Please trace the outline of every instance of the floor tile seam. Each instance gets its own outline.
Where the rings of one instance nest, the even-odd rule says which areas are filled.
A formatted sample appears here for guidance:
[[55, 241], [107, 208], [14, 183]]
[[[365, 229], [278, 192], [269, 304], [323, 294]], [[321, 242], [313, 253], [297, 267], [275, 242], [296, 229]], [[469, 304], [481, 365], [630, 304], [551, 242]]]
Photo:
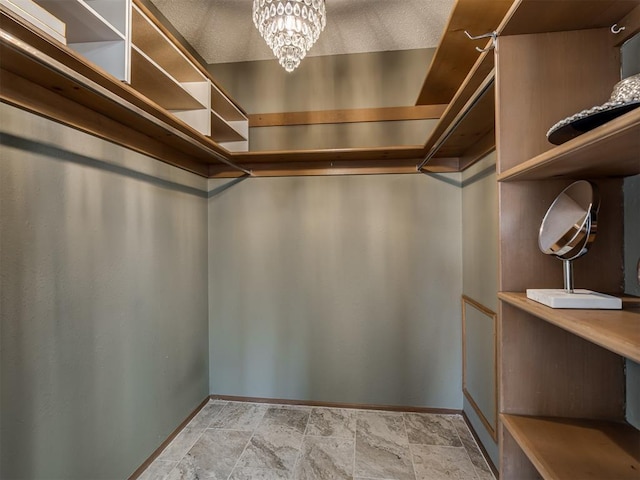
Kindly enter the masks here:
[[291, 471], [288, 478], [294, 478], [295, 474], [299, 462], [301, 458], [304, 444], [307, 430], [308, 430], [310, 421], [311, 420], [312, 410], [308, 416], [304, 431], [301, 438], [301, 442]]
[[404, 430], [405, 430], [405, 434], [407, 438], [408, 447], [409, 459], [411, 463], [412, 470], [414, 474], [414, 478], [417, 480], [418, 478], [417, 472], [414, 460], [414, 456], [413, 452], [411, 448], [411, 444], [409, 439], [407, 425], [406, 421], [406, 417], [404, 414], [402, 415]]
[[[269, 408], [265, 408], [259, 421], [256, 422], [256, 426], [250, 432], [249, 438], [230, 473], [226, 480], [228, 480], [231, 478], [234, 472], [237, 468], [240, 461], [248, 447], [251, 443], [257, 431], [259, 426], [267, 412]], [[246, 404], [249, 402], [227, 402], [230, 403], [239, 403]]]
[[[217, 417], [220, 416], [221, 413], [224, 409], [224, 405], [222, 405], [220, 409], [216, 412], [207, 424], [207, 425], [205, 428], [205, 430], [210, 428], [210, 426]], [[210, 404], [213, 405], [219, 405], [212, 401]], [[206, 408], [209, 404], [209, 403], [203, 407]], [[195, 416], [194, 419], [191, 421], [195, 420]]]
[[249, 432], [253, 433], [256, 429], [236, 429], [232, 428], [214, 427], [207, 427], [206, 431], [207, 430], [225, 431], [240, 432]]
[[354, 440], [355, 438], [355, 431], [352, 436], [347, 437], [349, 436], [328, 435], [309, 434], [305, 433], [303, 437], [316, 438], [331, 438], [335, 439]]
[[[203, 436], [206, 429], [203, 429], [198, 435], [196, 439], [191, 443], [190, 443], [188, 448], [187, 448], [185, 453], [177, 460], [177, 464], [175, 468], [177, 468], [182, 461], [188, 454], [195, 445], [202, 437]], [[186, 427], [180, 432], [181, 434], [186, 428]]]
[[356, 465], [357, 443], [357, 437], [358, 423], [357, 410], [354, 414], [354, 421], [353, 444], [353, 450], [352, 473], [352, 479], [355, 478], [356, 474]]
[[251, 432], [251, 433], [241, 453], [238, 457], [235, 463], [228, 476], [227, 475], [227, 480], [229, 480], [232, 476], [234, 472], [237, 468], [240, 461], [249, 445], [250, 445], [254, 435], [255, 435], [255, 430]]
[[[453, 425], [454, 429], [459, 440], [473, 470], [475, 476], [475, 480], [479, 480], [479, 476], [475, 464], [474, 464], [468, 449], [463, 441], [455, 424]], [[475, 445], [475, 439], [471, 438], [474, 442]], [[455, 447], [450, 447], [453, 448], [457, 448]]]
[[[457, 425], [453, 424], [456, 434], [458, 437], [468, 457], [477, 479], [479, 479], [478, 468], [474, 463], [471, 457], [469, 450], [462, 439], [460, 432]], [[464, 427], [467, 429], [468, 436], [473, 443], [473, 444], [480, 453], [482, 459], [488, 467], [488, 464], [484, 456], [480, 450], [475, 439], [471, 433], [465, 421]], [[464, 423], [464, 418], [462, 418], [462, 419]], [[493, 476], [493, 473], [490, 474]]]

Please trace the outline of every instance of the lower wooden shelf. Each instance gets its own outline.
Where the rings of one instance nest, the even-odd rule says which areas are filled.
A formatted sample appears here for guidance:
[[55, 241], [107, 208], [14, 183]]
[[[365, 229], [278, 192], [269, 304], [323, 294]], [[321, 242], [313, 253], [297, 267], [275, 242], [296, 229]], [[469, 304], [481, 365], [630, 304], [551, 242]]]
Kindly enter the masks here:
[[627, 358], [640, 362], [640, 309], [638, 304], [630, 299], [623, 298], [623, 310], [592, 310], [570, 309], [554, 309], [527, 298], [525, 293], [511, 292], [499, 292], [498, 298], [537, 317]]
[[544, 479], [619, 480], [637, 480], [640, 476], [640, 432], [627, 424], [606, 421], [525, 416], [501, 414], [500, 417], [503, 424]]

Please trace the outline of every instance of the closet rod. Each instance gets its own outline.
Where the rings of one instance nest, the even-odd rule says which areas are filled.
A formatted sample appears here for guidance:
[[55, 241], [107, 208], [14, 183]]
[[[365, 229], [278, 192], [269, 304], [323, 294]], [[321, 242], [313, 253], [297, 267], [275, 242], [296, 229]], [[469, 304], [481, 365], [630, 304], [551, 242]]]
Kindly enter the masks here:
[[423, 160], [416, 168], [419, 173], [434, 156], [441, 147], [455, 131], [456, 129], [468, 115], [476, 104], [480, 101], [486, 92], [493, 86], [495, 78], [495, 69], [494, 67], [470, 99], [461, 110], [459, 114], [454, 119], [446, 130], [430, 150]]
[[131, 111], [163, 129], [211, 155], [221, 162], [235, 169], [252, 176], [252, 172], [226, 159], [223, 155], [198, 141], [181, 131], [126, 100], [90, 79], [80, 74], [59, 61], [40, 51], [23, 41], [13, 36], [4, 30], [0, 29], [0, 39], [4, 45], [21, 55], [74, 82], [86, 89], [118, 105]]

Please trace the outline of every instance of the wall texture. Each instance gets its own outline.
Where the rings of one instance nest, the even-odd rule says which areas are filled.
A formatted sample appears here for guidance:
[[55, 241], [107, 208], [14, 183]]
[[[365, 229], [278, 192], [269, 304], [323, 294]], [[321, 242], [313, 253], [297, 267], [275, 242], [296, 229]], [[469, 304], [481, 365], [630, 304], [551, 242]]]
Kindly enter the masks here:
[[[463, 282], [463, 293], [493, 311], [497, 313], [498, 269], [498, 243], [497, 186], [495, 166], [497, 156], [493, 153], [462, 173], [462, 222]], [[495, 347], [490, 321], [483, 317], [469, 319], [482, 322], [474, 326], [476, 335], [467, 335], [468, 352], [477, 352], [481, 358], [467, 358], [467, 365], [471, 367], [467, 371], [468, 386], [474, 399], [481, 407], [486, 418], [491, 422], [495, 421], [493, 397], [496, 383], [494, 366], [491, 354]], [[464, 398], [464, 410], [495, 465], [499, 465], [498, 456], [498, 446], [482, 423], [469, 401]]]
[[[208, 65], [209, 69], [219, 83], [250, 113], [290, 112], [413, 106], [423, 83], [434, 49], [411, 50], [304, 58], [305, 68], [289, 73], [285, 72], [276, 60]], [[250, 128], [250, 150], [255, 151], [297, 149], [372, 147], [399, 145], [423, 145], [436, 120], [418, 120], [414, 121], [372, 122], [356, 124], [308, 125], [288, 127], [272, 127]]]
[[410, 106], [414, 106], [435, 49], [410, 50], [313, 57], [304, 58], [305, 68], [288, 74], [276, 60], [217, 64], [210, 64], [207, 68], [221, 85], [249, 113], [263, 113]]
[[[638, 265], [640, 261], [640, 212], [640, 175], [624, 179], [624, 204], [625, 216], [624, 221], [625, 229], [624, 236], [625, 292], [631, 295], [640, 296], [640, 282], [638, 278]], [[627, 421], [640, 429], [640, 364], [627, 359], [626, 364], [627, 382], [626, 413]], [[640, 34], [637, 34], [622, 47], [622, 78], [640, 73]]]
[[462, 285], [461, 232], [461, 191], [456, 176], [434, 178], [417, 175], [249, 179], [224, 189], [225, 181], [212, 180], [209, 213], [210, 389], [217, 394], [341, 402], [461, 408], [460, 294]]
[[0, 110], [2, 121], [0, 160], [0, 368], [1, 436], [0, 477], [4, 479], [111, 479], [128, 477], [208, 394], [207, 251], [207, 205], [205, 180], [114, 145], [2, 104]]

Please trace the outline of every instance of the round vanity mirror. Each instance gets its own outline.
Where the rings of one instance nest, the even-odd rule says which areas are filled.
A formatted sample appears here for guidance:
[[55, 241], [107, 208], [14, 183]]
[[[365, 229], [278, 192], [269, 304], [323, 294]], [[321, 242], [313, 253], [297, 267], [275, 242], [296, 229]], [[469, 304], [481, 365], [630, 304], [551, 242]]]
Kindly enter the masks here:
[[593, 308], [620, 309], [622, 299], [584, 289], [574, 290], [572, 261], [585, 254], [594, 240], [597, 228], [597, 217], [600, 201], [596, 186], [585, 180], [572, 183], [557, 196], [545, 214], [539, 231], [538, 240], [539, 247], [543, 253], [555, 256], [563, 261], [564, 279], [564, 290], [554, 289], [527, 289], [527, 297], [553, 308]]
[[575, 182], [563, 190], [557, 197], [549, 208], [542, 222], [539, 233], [539, 247], [544, 253], [556, 256], [566, 261], [571, 261], [585, 254], [595, 238], [597, 223], [597, 214], [599, 207], [599, 197], [595, 186], [589, 182], [584, 180]]

